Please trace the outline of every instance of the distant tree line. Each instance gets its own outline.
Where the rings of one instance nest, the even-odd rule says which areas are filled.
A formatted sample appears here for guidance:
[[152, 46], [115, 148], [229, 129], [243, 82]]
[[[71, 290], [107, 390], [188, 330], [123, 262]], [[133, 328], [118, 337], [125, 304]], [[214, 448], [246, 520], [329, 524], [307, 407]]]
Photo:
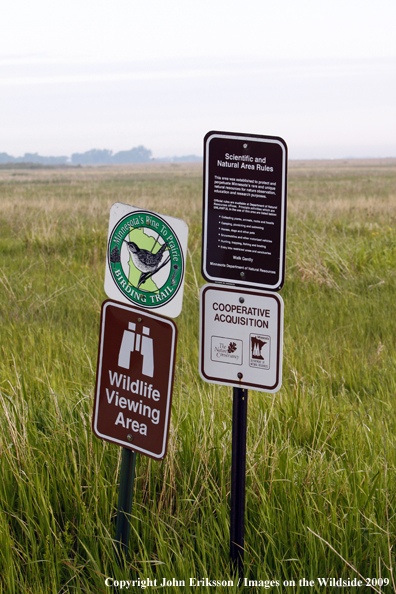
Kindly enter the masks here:
[[71, 157], [71, 165], [78, 165], [103, 164], [117, 164], [140, 163], [145, 163], [151, 160], [152, 151], [140, 145], [127, 151], [121, 151], [114, 154], [111, 150], [103, 149], [93, 149], [84, 153], [73, 153]]
[[49, 157], [41, 156], [37, 153], [26, 153], [21, 157], [14, 157], [4, 152], [0, 154], [0, 164], [19, 163], [31, 163], [45, 165], [64, 165], [69, 162], [69, 158], [65, 156], [55, 157]]
[[178, 156], [159, 158], [154, 158], [155, 162], [173, 163], [194, 162], [202, 162], [203, 158], [199, 156], [195, 155], [187, 155], [185, 156]]
[[197, 162], [202, 161], [202, 157], [194, 155], [168, 157], [153, 159], [151, 150], [140, 145], [132, 149], [115, 153], [107, 149], [92, 149], [83, 153], [73, 153], [70, 158], [66, 156], [53, 157], [51, 156], [42, 156], [37, 153], [26, 153], [20, 157], [14, 157], [4, 152], [0, 154], [0, 165], [17, 164], [31, 164], [48, 166], [71, 165], [96, 165], [119, 164], [142, 163], [147, 163], [151, 161], [160, 162]]
[[73, 153], [70, 160], [68, 156], [53, 157], [42, 156], [37, 153], [26, 153], [20, 157], [14, 157], [4, 152], [0, 154], [0, 164], [19, 163], [31, 163], [45, 165], [65, 165], [69, 164], [74, 165], [114, 164], [143, 163], [151, 161], [152, 151], [141, 145], [126, 151], [121, 151], [114, 154], [111, 150], [103, 149], [93, 149], [83, 153]]

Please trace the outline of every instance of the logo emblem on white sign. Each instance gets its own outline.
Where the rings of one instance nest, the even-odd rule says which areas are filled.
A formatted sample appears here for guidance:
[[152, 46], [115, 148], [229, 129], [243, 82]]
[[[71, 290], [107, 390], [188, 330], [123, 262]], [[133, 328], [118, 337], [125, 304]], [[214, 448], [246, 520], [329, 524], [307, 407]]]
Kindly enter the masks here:
[[140, 209], [121, 203], [114, 203], [110, 210], [107, 258], [104, 289], [110, 298], [126, 303], [131, 303], [140, 307], [154, 311], [159, 310], [163, 314], [176, 318], [181, 312], [182, 305], [188, 230], [186, 223], [180, 219]]
[[266, 369], [270, 369], [270, 360], [271, 340], [270, 336], [264, 335], [250, 334], [250, 360], [249, 365], [252, 367]]

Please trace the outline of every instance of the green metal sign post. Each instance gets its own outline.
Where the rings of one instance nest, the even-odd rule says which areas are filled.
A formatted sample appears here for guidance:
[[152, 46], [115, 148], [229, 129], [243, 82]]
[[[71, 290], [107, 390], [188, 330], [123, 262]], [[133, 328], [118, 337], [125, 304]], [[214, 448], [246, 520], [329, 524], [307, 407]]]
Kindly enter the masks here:
[[130, 520], [133, 496], [135, 473], [136, 458], [137, 454], [127, 448], [123, 448], [120, 475], [120, 483], [118, 503], [115, 542], [115, 554], [117, 563], [120, 568], [124, 568], [126, 558], [128, 553], [128, 549], [130, 533]]

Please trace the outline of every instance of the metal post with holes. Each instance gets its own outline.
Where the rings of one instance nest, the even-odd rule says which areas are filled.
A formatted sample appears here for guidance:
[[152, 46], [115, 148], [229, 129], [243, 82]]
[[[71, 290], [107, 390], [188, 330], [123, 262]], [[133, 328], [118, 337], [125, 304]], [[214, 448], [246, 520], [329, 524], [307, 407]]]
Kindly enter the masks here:
[[233, 410], [232, 433], [232, 456], [231, 479], [231, 502], [230, 525], [230, 553], [231, 569], [232, 573], [238, 572], [239, 578], [243, 578], [244, 546], [245, 502], [246, 449], [247, 412], [248, 390], [241, 388], [233, 388]]
[[124, 568], [126, 559], [128, 552], [128, 547], [130, 532], [130, 517], [132, 505], [134, 484], [136, 459], [136, 452], [132, 451], [127, 448], [122, 448], [122, 455], [120, 477], [120, 482], [116, 524], [115, 547], [116, 547], [115, 554], [117, 563], [120, 568]]

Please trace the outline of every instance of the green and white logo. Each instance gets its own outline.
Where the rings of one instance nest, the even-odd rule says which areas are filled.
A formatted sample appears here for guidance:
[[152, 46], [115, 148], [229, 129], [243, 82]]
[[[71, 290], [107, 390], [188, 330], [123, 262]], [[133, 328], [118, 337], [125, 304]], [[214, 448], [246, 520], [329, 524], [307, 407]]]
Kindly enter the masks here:
[[161, 307], [172, 300], [182, 285], [184, 270], [184, 263], [181, 247], [178, 239], [170, 225], [162, 218], [154, 213], [144, 210], [131, 212], [118, 221], [110, 234], [108, 246], [108, 266], [115, 284], [128, 301], [146, 308], [156, 308]]

